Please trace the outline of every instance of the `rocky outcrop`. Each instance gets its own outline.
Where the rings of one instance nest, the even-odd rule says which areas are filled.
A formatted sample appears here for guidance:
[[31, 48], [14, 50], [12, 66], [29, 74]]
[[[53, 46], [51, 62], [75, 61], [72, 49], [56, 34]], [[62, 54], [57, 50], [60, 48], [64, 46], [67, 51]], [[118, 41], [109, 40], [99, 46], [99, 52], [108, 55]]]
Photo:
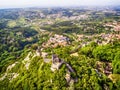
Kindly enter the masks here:
[[29, 69], [30, 62], [31, 58], [29, 57], [33, 54], [30, 52], [29, 52], [25, 59], [21, 62], [24, 64], [25, 64], [26, 69]]
[[18, 62], [17, 62], [13, 63], [13, 64], [8, 66], [7, 69], [7, 71], [11, 70]]
[[51, 58], [47, 58], [48, 54], [49, 53], [43, 52], [41, 52], [41, 55], [45, 63], [49, 63], [51, 60]]
[[104, 62], [100, 61], [102, 62], [98, 61], [96, 63], [96, 68], [97, 72], [101, 72], [108, 76], [111, 74], [112, 74], [112, 67], [111, 63], [107, 62]]
[[118, 82], [120, 79], [120, 74], [111, 74], [107, 77], [113, 81], [113, 83], [114, 83]]
[[11, 69], [15, 67], [15, 65], [19, 62], [16, 62], [8, 66], [5, 73], [1, 75], [3, 76], [1, 78], [0, 76], [0, 81], [5, 80], [3, 79], [8, 78], [11, 82], [14, 78], [18, 78], [16, 77], [20, 75], [17, 73], [10, 73], [8, 72], [12, 70]]

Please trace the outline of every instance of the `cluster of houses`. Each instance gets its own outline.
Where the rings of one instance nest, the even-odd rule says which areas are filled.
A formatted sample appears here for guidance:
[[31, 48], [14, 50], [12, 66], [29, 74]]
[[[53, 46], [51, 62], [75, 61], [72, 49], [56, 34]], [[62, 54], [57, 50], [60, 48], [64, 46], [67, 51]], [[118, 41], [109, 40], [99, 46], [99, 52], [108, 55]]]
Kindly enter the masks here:
[[67, 15], [69, 16], [65, 16], [63, 12], [57, 12], [59, 13], [50, 14], [45, 17], [48, 19], [52, 19], [50, 18], [54, 19], [58, 18], [57, 19], [70, 20], [75, 20], [88, 19], [89, 17], [89, 15], [88, 14], [84, 14], [76, 13], [78, 14], [74, 13], [75, 14], [71, 16]]
[[54, 36], [50, 37], [50, 39], [46, 42], [48, 43], [45, 43], [41, 46], [46, 47], [51, 47], [64, 46], [68, 45], [70, 42], [69, 43], [69, 38], [66, 37], [62, 35], [59, 35], [55, 34]]
[[119, 32], [120, 34], [120, 22], [119, 22], [113, 21], [115, 22], [107, 23], [106, 26], [112, 27], [114, 31]]
[[96, 67], [99, 73], [100, 72], [101, 72], [108, 76], [111, 74], [112, 74], [112, 67], [111, 63], [107, 62], [103, 62], [97, 61], [96, 63]]
[[[95, 42], [99, 45], [105, 45], [109, 43], [114, 41], [114, 39], [116, 39], [120, 40], [120, 34], [110, 34], [100, 33], [102, 34], [97, 35], [99, 34], [90, 36], [82, 35], [77, 35], [77, 39], [76, 40], [77, 42], [81, 41], [81, 45], [82, 47], [88, 45], [89, 43], [94, 41]], [[87, 39], [87, 43], [86, 41]]]
[[118, 34], [107, 34], [103, 33], [98, 36], [102, 39], [97, 39], [96, 41], [98, 45], [104, 45], [114, 41], [114, 39], [120, 39], [120, 35]]

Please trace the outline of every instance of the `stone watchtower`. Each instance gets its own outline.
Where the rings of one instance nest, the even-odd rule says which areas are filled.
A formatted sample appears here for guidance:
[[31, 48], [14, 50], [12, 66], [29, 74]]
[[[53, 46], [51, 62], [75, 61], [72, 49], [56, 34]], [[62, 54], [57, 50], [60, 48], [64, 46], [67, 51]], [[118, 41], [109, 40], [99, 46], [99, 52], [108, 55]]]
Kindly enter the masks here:
[[61, 59], [55, 54], [53, 54], [52, 57], [52, 63], [55, 64], [56, 63], [60, 63], [61, 61]]
[[54, 73], [54, 71], [59, 69], [63, 63], [63, 62], [57, 55], [53, 54], [52, 57], [52, 62], [51, 69]]

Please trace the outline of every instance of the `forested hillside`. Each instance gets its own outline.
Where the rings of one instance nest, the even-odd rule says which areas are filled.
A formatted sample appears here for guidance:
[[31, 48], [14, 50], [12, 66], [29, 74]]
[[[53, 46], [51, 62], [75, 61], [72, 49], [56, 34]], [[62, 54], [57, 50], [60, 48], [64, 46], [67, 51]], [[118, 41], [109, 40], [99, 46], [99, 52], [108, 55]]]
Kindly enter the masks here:
[[0, 90], [119, 90], [120, 88], [120, 38], [120, 12], [117, 8], [113, 7], [109, 9], [105, 7], [102, 9], [97, 8], [99, 10], [94, 9], [82, 8], [83, 9], [75, 8], [49, 8], [51, 9], [43, 8], [36, 8], [28, 9], [30, 8], [22, 9], [1, 9], [0, 12]]

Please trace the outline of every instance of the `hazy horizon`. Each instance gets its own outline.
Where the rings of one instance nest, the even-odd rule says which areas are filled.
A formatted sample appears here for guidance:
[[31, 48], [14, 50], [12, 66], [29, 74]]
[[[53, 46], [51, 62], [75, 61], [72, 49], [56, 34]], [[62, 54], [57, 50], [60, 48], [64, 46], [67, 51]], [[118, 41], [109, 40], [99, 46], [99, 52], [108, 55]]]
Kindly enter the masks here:
[[74, 1], [70, 0], [72, 1], [68, 0], [19, 0], [21, 1], [15, 0], [3, 0], [5, 1], [0, 0], [1, 4], [0, 2], [0, 8], [19, 8], [34, 7], [62, 7], [77, 6], [108, 6], [113, 5], [111, 6], [120, 5], [120, 0], [99, 0], [101, 1], [95, 0], [83, 0], [85, 1], [77, 0], [72, 0]]

